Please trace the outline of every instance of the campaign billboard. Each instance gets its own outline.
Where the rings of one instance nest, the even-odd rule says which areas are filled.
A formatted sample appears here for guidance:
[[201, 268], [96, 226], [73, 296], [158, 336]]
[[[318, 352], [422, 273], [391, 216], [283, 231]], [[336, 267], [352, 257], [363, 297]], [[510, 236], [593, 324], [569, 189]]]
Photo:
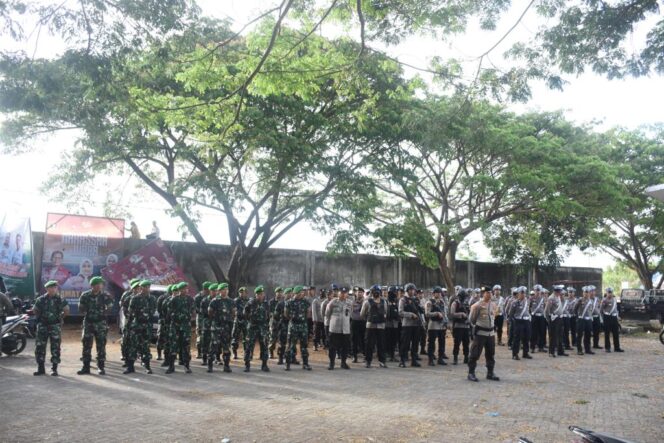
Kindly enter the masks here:
[[92, 276], [101, 275], [102, 268], [116, 264], [122, 257], [125, 225], [124, 220], [100, 217], [48, 213], [44, 241], [44, 248], [42, 264], [41, 288], [46, 281], [55, 280], [59, 283], [60, 293], [69, 303], [72, 315], [76, 315], [78, 311], [78, 300], [81, 292], [90, 289], [89, 281]]
[[158, 239], [153, 241], [114, 264], [103, 269], [102, 273], [105, 279], [112, 282], [125, 289], [129, 286], [129, 280], [136, 278], [151, 280], [153, 284], [163, 285], [167, 285], [186, 280], [189, 284], [189, 296], [194, 293], [195, 289], [177, 264], [169, 248], [163, 241]]
[[31, 227], [29, 218], [18, 217], [7, 214], [0, 215], [0, 276], [9, 295], [25, 299], [30, 299], [34, 297], [35, 293], [34, 268], [32, 250], [32, 240]]

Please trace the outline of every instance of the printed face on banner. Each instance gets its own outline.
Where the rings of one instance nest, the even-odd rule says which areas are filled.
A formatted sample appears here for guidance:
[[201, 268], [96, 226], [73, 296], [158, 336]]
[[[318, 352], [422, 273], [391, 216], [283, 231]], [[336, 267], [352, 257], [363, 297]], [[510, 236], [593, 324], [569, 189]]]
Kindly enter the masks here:
[[90, 289], [89, 281], [92, 276], [101, 275], [101, 269], [117, 262], [122, 253], [124, 233], [124, 220], [60, 214], [48, 214], [46, 232], [44, 243], [44, 254], [41, 280], [42, 284], [50, 280], [57, 280], [60, 286], [60, 293], [66, 298], [78, 298], [81, 292]]
[[26, 298], [34, 295], [34, 288], [33, 267], [30, 222], [28, 218], [15, 217], [7, 215], [0, 215], [0, 274], [8, 292], [14, 295]]

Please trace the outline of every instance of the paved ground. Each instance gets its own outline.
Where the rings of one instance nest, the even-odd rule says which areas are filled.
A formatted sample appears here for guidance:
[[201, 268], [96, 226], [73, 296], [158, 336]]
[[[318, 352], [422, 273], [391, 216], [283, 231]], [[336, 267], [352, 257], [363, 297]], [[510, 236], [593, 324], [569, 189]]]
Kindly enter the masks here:
[[573, 424], [619, 435], [638, 442], [664, 442], [664, 347], [656, 340], [644, 338], [624, 338], [625, 353], [551, 359], [543, 354], [535, 354], [534, 360], [513, 362], [504, 346], [498, 349], [497, 372], [503, 379], [498, 383], [485, 381], [483, 367], [478, 372], [482, 382], [473, 384], [465, 380], [465, 366], [412, 369], [363, 369], [357, 363], [351, 371], [326, 371], [323, 352], [316, 353], [311, 373], [297, 368], [288, 373], [271, 361], [272, 373], [256, 371], [246, 375], [235, 362], [233, 374], [208, 373], [197, 363], [191, 376], [183, 373], [180, 366], [175, 374], [167, 377], [159, 367], [152, 376], [140, 373], [130, 377], [121, 375], [118, 344], [109, 345], [108, 376], [76, 376], [81, 348], [75, 328], [66, 331], [60, 377], [34, 377], [33, 340], [21, 356], [0, 358], [1, 397], [0, 441], [150, 441], [220, 441], [226, 436], [233, 442], [256, 441], [310, 442], [315, 441], [363, 442], [367, 441], [510, 442], [523, 435], [535, 442], [572, 441], [572, 435], [566, 428]]

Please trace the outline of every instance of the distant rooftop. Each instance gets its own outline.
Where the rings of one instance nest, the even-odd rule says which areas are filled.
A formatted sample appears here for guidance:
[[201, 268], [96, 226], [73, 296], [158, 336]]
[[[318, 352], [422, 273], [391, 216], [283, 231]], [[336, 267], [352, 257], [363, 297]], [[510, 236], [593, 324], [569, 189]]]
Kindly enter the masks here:
[[664, 202], [664, 184], [658, 184], [660, 185], [656, 185], [648, 187], [645, 192], [650, 196], [654, 198]]

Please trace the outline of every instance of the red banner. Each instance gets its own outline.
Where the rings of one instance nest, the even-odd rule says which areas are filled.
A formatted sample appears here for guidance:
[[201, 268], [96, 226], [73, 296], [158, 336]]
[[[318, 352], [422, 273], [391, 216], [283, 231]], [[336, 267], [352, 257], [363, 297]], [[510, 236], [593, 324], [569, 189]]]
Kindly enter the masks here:
[[158, 285], [168, 285], [183, 281], [189, 282], [189, 296], [196, 290], [185, 276], [182, 270], [178, 267], [170, 250], [162, 240], [155, 240], [128, 256], [114, 264], [103, 269], [102, 273], [106, 279], [125, 289], [129, 286], [129, 281], [133, 278], [147, 279]]

